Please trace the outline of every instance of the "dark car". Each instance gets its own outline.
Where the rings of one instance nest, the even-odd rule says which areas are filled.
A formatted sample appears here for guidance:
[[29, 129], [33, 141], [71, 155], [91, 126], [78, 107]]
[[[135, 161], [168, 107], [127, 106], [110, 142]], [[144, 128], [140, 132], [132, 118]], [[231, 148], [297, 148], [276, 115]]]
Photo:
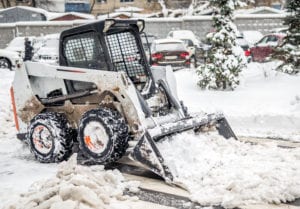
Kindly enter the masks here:
[[277, 33], [275, 34], [270, 34], [263, 37], [260, 41], [256, 43], [254, 47], [252, 47], [250, 51], [251, 51], [252, 60], [255, 61], [261, 62], [266, 61], [266, 58], [270, 56], [273, 52], [274, 48], [283, 41], [283, 40], [286, 35], [282, 33]]
[[[212, 51], [212, 46], [211, 42], [209, 38], [204, 38], [206, 39], [203, 39], [199, 46], [199, 47], [196, 48], [196, 57], [199, 62], [200, 63], [211, 62], [209, 59], [208, 55], [210, 51], [211, 49]], [[245, 57], [249, 63], [251, 60], [251, 56], [249, 44], [244, 38], [243, 35], [239, 34], [238, 33], [237, 40], [237, 44], [243, 49]], [[205, 36], [206, 37], [209, 33]]]
[[170, 65], [174, 68], [172, 69], [178, 69], [186, 67], [190, 67], [190, 61], [191, 57], [185, 44], [183, 41], [175, 39], [160, 39], [153, 41], [153, 42], [151, 46], [151, 55], [150, 64], [154, 66], [157, 65], [163, 66]]
[[149, 62], [151, 51], [150, 53], [150, 48], [153, 42], [153, 41], [157, 39], [157, 36], [153, 35], [154, 34], [149, 34], [143, 33], [141, 36], [142, 43], [148, 60]]
[[244, 38], [243, 36], [238, 36], [237, 39], [237, 44], [243, 49], [245, 57], [246, 57], [248, 64], [251, 60], [251, 54], [249, 44]]

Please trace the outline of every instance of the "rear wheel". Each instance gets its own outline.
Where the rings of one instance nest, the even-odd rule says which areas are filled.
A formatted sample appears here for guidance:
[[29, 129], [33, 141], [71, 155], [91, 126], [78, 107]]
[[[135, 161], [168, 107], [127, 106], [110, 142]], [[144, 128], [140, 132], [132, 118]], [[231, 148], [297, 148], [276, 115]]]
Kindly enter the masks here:
[[10, 69], [11, 71], [12, 66], [10, 61], [7, 59], [2, 57], [1, 59], [0, 57], [0, 68], [3, 69]]
[[70, 156], [73, 143], [73, 138], [72, 130], [66, 118], [63, 114], [51, 112], [41, 113], [34, 117], [31, 121], [30, 125], [28, 129], [28, 134], [27, 139], [29, 143], [30, 148], [33, 153], [38, 161], [45, 163], [61, 162], [66, 159]]
[[197, 61], [194, 55], [192, 58], [191, 56], [190, 64], [190, 68], [196, 68], [197, 66]]
[[257, 60], [256, 60], [254, 55], [251, 53], [251, 61], [253, 62], [257, 62]]
[[81, 151], [84, 156], [90, 158], [95, 162], [101, 164], [106, 164], [117, 161], [119, 159], [123, 156], [128, 146], [129, 135], [128, 132], [128, 128], [125, 121], [121, 115], [116, 111], [106, 108], [100, 108], [98, 109], [94, 109], [86, 112], [80, 121], [78, 132], [78, 139]]

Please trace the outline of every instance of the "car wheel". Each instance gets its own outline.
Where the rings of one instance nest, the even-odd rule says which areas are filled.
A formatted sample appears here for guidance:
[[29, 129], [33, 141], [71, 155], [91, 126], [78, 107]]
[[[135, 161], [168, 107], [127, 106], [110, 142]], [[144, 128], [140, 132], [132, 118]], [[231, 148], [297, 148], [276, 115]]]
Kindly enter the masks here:
[[3, 69], [10, 69], [11, 71], [12, 66], [10, 61], [6, 58], [0, 58], [0, 68]]
[[253, 62], [257, 62], [257, 60], [256, 60], [254, 55], [252, 53], [251, 55], [251, 61]]
[[196, 68], [197, 66], [197, 62], [195, 56], [193, 56], [192, 58], [191, 56], [190, 64], [190, 68]]

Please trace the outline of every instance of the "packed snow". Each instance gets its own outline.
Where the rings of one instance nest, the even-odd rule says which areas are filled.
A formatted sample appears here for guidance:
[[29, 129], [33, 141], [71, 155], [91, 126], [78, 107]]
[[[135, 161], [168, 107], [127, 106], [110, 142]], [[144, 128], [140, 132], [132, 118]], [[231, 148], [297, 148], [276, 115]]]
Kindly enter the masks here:
[[174, 137], [170, 140], [166, 140], [159, 144], [159, 149], [166, 161], [166, 163], [175, 177], [175, 182], [184, 187], [191, 193], [191, 199], [205, 205], [221, 205], [227, 208], [245, 205], [263, 203], [274, 203], [278, 204], [281, 202], [292, 201], [300, 197], [300, 148], [294, 149], [286, 149], [278, 148], [275, 144], [263, 145], [253, 145], [241, 142], [234, 139], [227, 140], [221, 137], [217, 134], [201, 134], [197, 137], [193, 134], [183, 133]]
[[[196, 201], [209, 204], [221, 204], [228, 207], [242, 204], [290, 201], [300, 197], [300, 163], [299, 148], [291, 149], [284, 149], [271, 145], [252, 145], [233, 140], [225, 140], [215, 135], [208, 136], [202, 135], [196, 136], [185, 133], [175, 137], [172, 141], [164, 141], [159, 145], [165, 158], [172, 171], [176, 173], [176, 181], [191, 192], [191, 198]], [[250, 63], [241, 75], [241, 84], [233, 91], [219, 91], [201, 90], [197, 85], [197, 75], [194, 69], [186, 69], [176, 72], [179, 96], [188, 107], [190, 112], [204, 111], [208, 112], [223, 111], [236, 134], [240, 136], [266, 137], [283, 138], [287, 140], [300, 141], [300, 75], [292, 76], [272, 70], [276, 63]], [[104, 194], [111, 204], [107, 204], [99, 197], [100, 205], [104, 203], [107, 208], [115, 207], [130, 208], [136, 200], [121, 196], [121, 190], [129, 186], [118, 171], [105, 171], [97, 167], [87, 168], [74, 165], [73, 161], [61, 165], [53, 164], [43, 164], [36, 162], [26, 146], [15, 137], [15, 130], [9, 95], [9, 88], [14, 75], [13, 71], [3, 70], [0, 85], [0, 180], [0, 207], [12, 204], [17, 208], [28, 203], [32, 200], [41, 200], [41, 195], [56, 189], [61, 192], [49, 199], [42, 204], [54, 203], [53, 208], [61, 207], [61, 204], [75, 204], [83, 205], [81, 199], [72, 199], [66, 188], [72, 188], [76, 185], [72, 179], [78, 180], [78, 190], [91, 192], [97, 196], [102, 197], [100, 190], [96, 191], [87, 185], [85, 180], [98, 175], [109, 176], [117, 181], [105, 182], [97, 188], [109, 188]], [[72, 174], [61, 175], [62, 172], [68, 172], [68, 169], [74, 170]], [[98, 184], [91, 180], [89, 185]], [[138, 184], [136, 182], [131, 188], [136, 188]]]
[[73, 155], [69, 160], [69, 161], [61, 163], [55, 176], [51, 178], [33, 184], [29, 192], [22, 194], [21, 197], [11, 201], [3, 208], [12, 209], [25, 209], [40, 208], [59, 209], [63, 208], [74, 209], [96, 209], [101, 208], [106, 209], [129, 208], [120, 201], [131, 200], [137, 201], [137, 197], [130, 197], [123, 194], [123, 190], [127, 189], [133, 192], [138, 192], [138, 182], [131, 181], [131, 182], [125, 180], [121, 173], [117, 170], [109, 170], [105, 171], [103, 166], [83, 166], [77, 165], [76, 155]]

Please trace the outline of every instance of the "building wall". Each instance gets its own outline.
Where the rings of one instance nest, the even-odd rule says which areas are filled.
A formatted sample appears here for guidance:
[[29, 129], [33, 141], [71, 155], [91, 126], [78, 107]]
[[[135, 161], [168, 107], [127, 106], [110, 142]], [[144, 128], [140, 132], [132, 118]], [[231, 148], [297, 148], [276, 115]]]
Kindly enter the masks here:
[[129, 0], [95, 0], [95, 4], [93, 8], [92, 12], [94, 15], [105, 14], [113, 12], [115, 9], [119, 9], [119, 8], [128, 6], [142, 8], [146, 10], [147, 11], [156, 12], [154, 11], [159, 11], [161, 8], [157, 1], [158, 0], [132, 0], [132, 2], [120, 2], [123, 1], [131, 1]]
[[192, 2], [192, 0], [165, 0], [166, 7], [168, 8], [175, 9], [188, 8]]
[[9, 9], [4, 11], [0, 11], [0, 23], [11, 23], [21, 21], [45, 21], [46, 19], [45, 15], [36, 12], [30, 11], [23, 9], [15, 7], [16, 8]]
[[254, 6], [272, 6], [272, 4], [277, 3], [283, 3], [283, 1], [281, 0], [255, 0], [254, 2]]
[[14, 6], [29, 6], [31, 5], [31, 1], [29, 0], [18, 0], [20, 1], [16, 0], [3, 0], [3, 4], [2, 1], [1, 1], [0, 5], [0, 9]]

